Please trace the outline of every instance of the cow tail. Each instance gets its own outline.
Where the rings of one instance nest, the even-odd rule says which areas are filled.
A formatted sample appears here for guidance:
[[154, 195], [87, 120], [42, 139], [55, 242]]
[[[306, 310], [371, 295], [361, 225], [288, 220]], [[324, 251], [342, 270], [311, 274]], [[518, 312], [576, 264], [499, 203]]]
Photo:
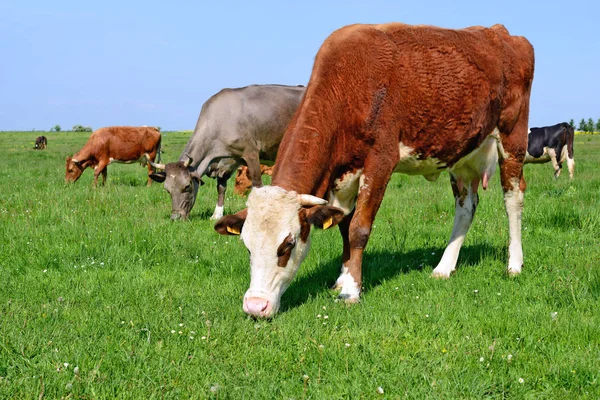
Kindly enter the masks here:
[[571, 159], [575, 158], [574, 157], [574, 128], [570, 125], [568, 125], [567, 132], [567, 145], [568, 157]]

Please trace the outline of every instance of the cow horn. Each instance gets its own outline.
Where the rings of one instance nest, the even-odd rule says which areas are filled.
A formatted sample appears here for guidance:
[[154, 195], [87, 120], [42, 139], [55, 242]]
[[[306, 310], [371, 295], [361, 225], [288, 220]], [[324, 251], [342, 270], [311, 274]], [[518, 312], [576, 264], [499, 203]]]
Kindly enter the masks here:
[[193, 159], [191, 157], [187, 156], [187, 160], [184, 162], [183, 166], [186, 168], [190, 166], [193, 161]]
[[306, 194], [298, 194], [298, 199], [299, 203], [303, 206], [307, 206], [324, 205], [328, 203], [327, 201], [318, 197], [312, 195]]
[[149, 162], [152, 167], [158, 170], [164, 171], [166, 168], [165, 164], [158, 163], [154, 163], [154, 162], [149, 160], [148, 162]]

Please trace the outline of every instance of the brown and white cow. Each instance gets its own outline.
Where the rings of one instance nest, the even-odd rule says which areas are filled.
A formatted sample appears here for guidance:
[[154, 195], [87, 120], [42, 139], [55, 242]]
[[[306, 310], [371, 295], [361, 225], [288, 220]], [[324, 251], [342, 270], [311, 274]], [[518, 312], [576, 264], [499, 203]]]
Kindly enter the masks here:
[[[157, 128], [151, 127], [114, 126], [101, 128], [92, 133], [86, 144], [72, 158], [67, 156], [65, 182], [76, 182], [87, 167], [94, 167], [94, 187], [97, 183], [98, 177], [101, 173], [104, 185], [107, 175], [107, 167], [111, 162], [130, 163], [138, 162], [148, 166], [148, 175], [154, 171], [148, 161], [152, 162], [160, 153], [161, 135]], [[147, 183], [148, 187], [152, 181], [149, 176]]]
[[511, 36], [502, 25], [455, 30], [392, 23], [380, 25], [353, 25], [336, 30], [322, 45], [316, 57], [306, 94], [285, 133], [276, 162], [271, 186], [252, 189], [244, 211], [223, 217], [214, 227], [220, 234], [239, 234], [250, 252], [251, 282], [243, 302], [244, 312], [259, 317], [269, 317], [278, 311], [281, 296], [292, 280], [309, 249], [311, 225], [325, 229], [338, 223], [343, 240], [342, 269], [336, 285], [346, 302], [358, 302], [361, 290], [363, 253], [369, 238], [373, 222], [392, 172], [418, 174], [434, 181], [444, 169], [448, 171], [455, 199], [456, 215], [448, 246], [433, 273], [434, 277], [447, 278], [455, 270], [458, 256], [478, 204], [478, 186], [486, 187], [499, 162], [509, 229], [508, 274], [519, 274], [522, 268], [521, 221], [525, 183], [522, 173], [526, 151], [530, 92], [534, 69], [534, 49], [524, 37]]
[[34, 149], [38, 150], [42, 150], [47, 148], [47, 139], [46, 137], [42, 135], [37, 137], [36, 140], [35, 144]]
[[[251, 190], [252, 186], [252, 180], [250, 176], [248, 167], [244, 165], [239, 167], [237, 171], [235, 180], [234, 193], [240, 196], [244, 196]], [[264, 175], [272, 176], [272, 171], [273, 167], [262, 164], [261, 163], [260, 168], [261, 176]]]

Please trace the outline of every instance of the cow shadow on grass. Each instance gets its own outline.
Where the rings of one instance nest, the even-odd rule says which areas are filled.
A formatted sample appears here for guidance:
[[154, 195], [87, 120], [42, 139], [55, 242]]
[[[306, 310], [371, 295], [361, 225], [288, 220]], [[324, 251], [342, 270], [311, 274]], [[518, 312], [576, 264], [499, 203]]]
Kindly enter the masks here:
[[[363, 258], [363, 293], [367, 293], [384, 282], [397, 276], [415, 271], [429, 270], [435, 268], [441, 257], [445, 248], [432, 246], [405, 252], [398, 251], [366, 252]], [[283, 312], [301, 306], [310, 298], [320, 293], [330, 291], [340, 273], [341, 263], [341, 253], [340, 256], [321, 264], [313, 273], [302, 276], [294, 280], [282, 298], [281, 311]], [[462, 247], [458, 262], [460, 270], [477, 264], [483, 259], [492, 257], [506, 249], [495, 248], [488, 244], [469, 245]]]

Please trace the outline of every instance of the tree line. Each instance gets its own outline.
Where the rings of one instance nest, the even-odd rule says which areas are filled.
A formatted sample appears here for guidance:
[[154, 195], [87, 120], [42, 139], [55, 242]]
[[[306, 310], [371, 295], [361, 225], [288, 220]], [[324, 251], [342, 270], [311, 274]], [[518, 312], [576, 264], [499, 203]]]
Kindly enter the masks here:
[[575, 124], [574, 119], [569, 120], [569, 125], [575, 129], [575, 130], [592, 133], [593, 132], [600, 132], [600, 118], [594, 123], [593, 119], [589, 118], [587, 121], [583, 118], [582, 118], [579, 123], [577, 127]]

